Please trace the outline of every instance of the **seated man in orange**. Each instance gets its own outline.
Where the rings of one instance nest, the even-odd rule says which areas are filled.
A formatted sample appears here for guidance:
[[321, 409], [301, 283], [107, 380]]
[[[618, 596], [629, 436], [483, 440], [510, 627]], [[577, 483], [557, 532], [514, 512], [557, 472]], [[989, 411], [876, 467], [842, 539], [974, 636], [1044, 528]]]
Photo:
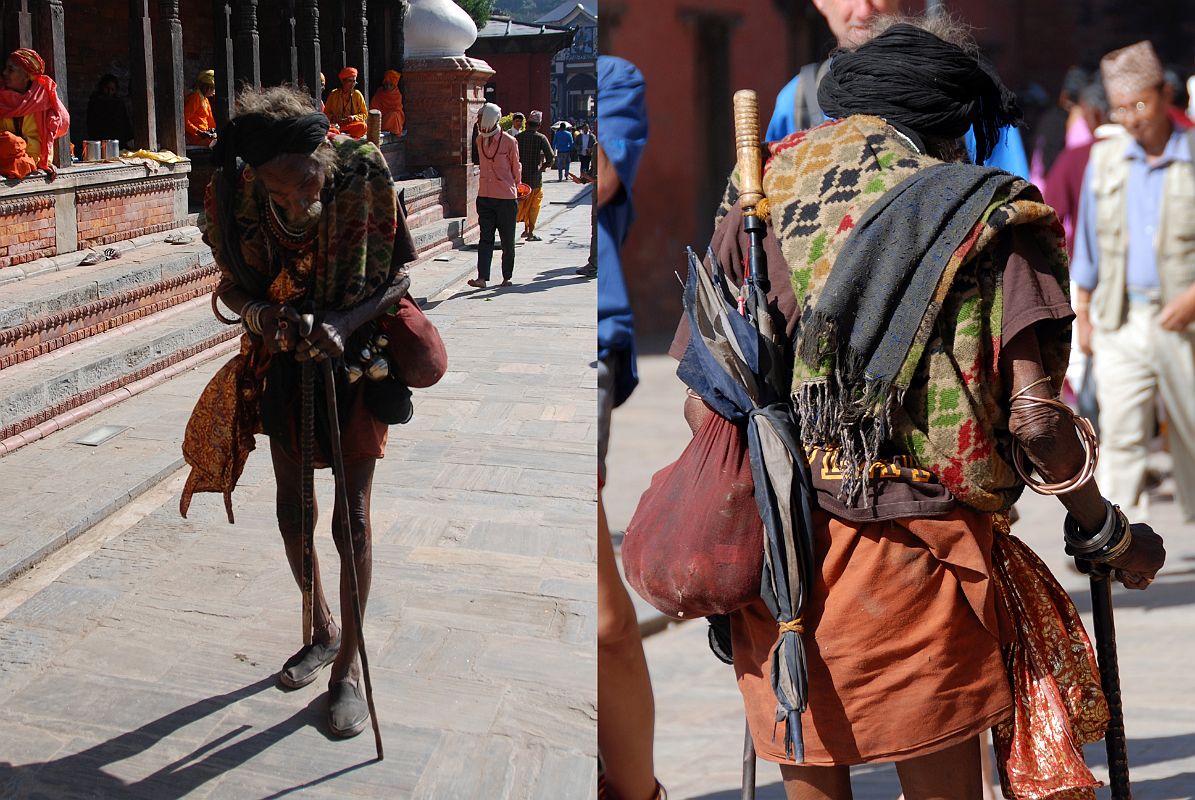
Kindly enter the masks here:
[[345, 67], [339, 74], [340, 88], [332, 90], [325, 103], [325, 112], [331, 123], [336, 124], [343, 134], [356, 138], [364, 137], [367, 133], [368, 109], [362, 93], [355, 88], [358, 70], [352, 67]]
[[58, 96], [56, 82], [45, 73], [45, 62], [33, 49], [21, 48], [10, 54], [3, 69], [3, 79], [0, 88], [0, 139], [4, 145], [0, 149], [0, 174], [12, 178], [22, 178], [37, 169], [45, 170], [53, 178], [55, 171], [51, 162], [54, 140], [66, 135], [70, 119], [69, 114]]
[[381, 130], [390, 132], [396, 136], [401, 136], [405, 126], [405, 115], [401, 90], [397, 87], [402, 74], [394, 70], [388, 70], [384, 73], [383, 85], [373, 96], [370, 103], [370, 108], [382, 111]]
[[193, 90], [186, 98], [184, 110], [186, 141], [189, 146], [210, 147], [216, 142], [216, 124], [209, 99], [215, 95], [215, 70], [206, 70], [199, 73]]

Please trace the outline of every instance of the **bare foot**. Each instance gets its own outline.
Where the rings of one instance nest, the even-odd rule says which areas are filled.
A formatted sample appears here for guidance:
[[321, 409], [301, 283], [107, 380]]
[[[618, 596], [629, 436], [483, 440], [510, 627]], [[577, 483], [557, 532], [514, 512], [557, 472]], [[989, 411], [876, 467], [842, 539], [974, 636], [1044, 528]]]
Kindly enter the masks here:
[[475, 288], [482, 289], [486, 288], [487, 282], [483, 280], [479, 279], [469, 279], [466, 284]]

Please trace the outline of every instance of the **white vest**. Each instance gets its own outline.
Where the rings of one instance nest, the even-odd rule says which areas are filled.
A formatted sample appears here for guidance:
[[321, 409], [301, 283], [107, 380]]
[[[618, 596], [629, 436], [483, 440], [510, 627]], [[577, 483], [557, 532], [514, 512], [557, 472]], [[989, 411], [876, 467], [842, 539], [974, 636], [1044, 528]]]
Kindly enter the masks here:
[[[1095, 217], [1098, 258], [1098, 281], [1091, 303], [1093, 325], [1104, 330], [1117, 330], [1124, 321], [1127, 310], [1126, 289], [1128, 233], [1127, 229], [1129, 160], [1124, 157], [1132, 138], [1125, 134], [1095, 142], [1091, 150], [1089, 175], [1095, 204]], [[1154, 245], [1162, 303], [1169, 302], [1195, 282], [1195, 163], [1176, 160], [1167, 166]]]

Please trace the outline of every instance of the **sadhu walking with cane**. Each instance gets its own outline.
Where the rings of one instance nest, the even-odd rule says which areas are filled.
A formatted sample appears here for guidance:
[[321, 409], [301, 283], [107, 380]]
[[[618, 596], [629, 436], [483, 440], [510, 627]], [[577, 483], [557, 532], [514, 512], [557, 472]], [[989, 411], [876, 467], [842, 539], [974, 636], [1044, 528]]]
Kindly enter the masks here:
[[[268, 434], [277, 491], [277, 517], [290, 567], [306, 598], [303, 646], [283, 664], [278, 681], [288, 689], [308, 685], [330, 664], [328, 726], [336, 737], [355, 736], [370, 723], [371, 699], [360, 624], [371, 585], [370, 495], [376, 460], [384, 456], [389, 406], [407, 400], [406, 414], [388, 421], [404, 421], [409, 414], [409, 394], [404, 387], [350, 378], [352, 355], [380, 341], [371, 324], [405, 296], [410, 281], [396, 269], [413, 258], [413, 245], [398, 209], [392, 178], [378, 149], [368, 142], [341, 137], [328, 141], [328, 118], [313, 110], [310, 97], [286, 86], [240, 94], [237, 115], [222, 132], [216, 151], [219, 169], [207, 191], [205, 240], [211, 247], [222, 277], [213, 297], [237, 315], [246, 330], [239, 354], [206, 386], [188, 425], [183, 454], [192, 469], [180, 503], [184, 515], [194, 492], [221, 492], [232, 522], [231, 495], [259, 431]], [[342, 622], [333, 619], [310, 540], [317, 515], [309, 470], [326, 465], [335, 467], [337, 490], [332, 527], [342, 566], [339, 584]]]
[[[980, 162], [993, 146], [1000, 127], [1019, 121], [1015, 100], [967, 38], [950, 20], [884, 18], [869, 43], [835, 53], [817, 99], [833, 121], [773, 144], [761, 187], [768, 203], [754, 207], [766, 220], [767, 305], [790, 340], [791, 390], [799, 436], [810, 461], [814, 574], [800, 628], [807, 668], [806, 706], [800, 716], [780, 714], [770, 674], [778, 632], [775, 614], [759, 599], [730, 613], [733, 658], [754, 747], [763, 758], [780, 764], [788, 798], [850, 798], [849, 764], [894, 761], [907, 798], [981, 798], [980, 734], [993, 727], [1002, 782], [1008, 797], [1093, 797], [1097, 783], [1083, 762], [1081, 745], [1102, 738], [1116, 697], [1105, 696], [1089, 639], [1070, 600], [1040, 560], [1010, 533], [1007, 511], [1027, 485], [1057, 496], [1069, 512], [1060, 542], [1083, 563], [1107, 570], [1129, 588], [1147, 588], [1165, 560], [1161, 537], [1104, 500], [1092, 478], [1095, 435], [1055, 399], [1066, 365], [1071, 320], [1062, 230], [1034, 187], [1004, 172], [966, 164], [962, 136], [973, 127]], [[710, 250], [731, 279], [741, 284], [748, 246], [735, 176], [721, 211]], [[692, 395], [685, 412], [700, 437], [713, 411]], [[685, 323], [671, 352], [679, 358], [692, 346]], [[795, 725], [800, 725], [801, 758], [794, 757]]]

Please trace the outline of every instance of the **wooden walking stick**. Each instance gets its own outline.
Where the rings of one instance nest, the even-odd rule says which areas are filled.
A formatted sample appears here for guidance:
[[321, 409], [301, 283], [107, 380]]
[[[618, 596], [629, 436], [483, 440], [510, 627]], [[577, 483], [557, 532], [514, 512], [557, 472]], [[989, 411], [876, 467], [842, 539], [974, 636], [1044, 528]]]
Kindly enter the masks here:
[[741, 800], [755, 800], [756, 794], [756, 752], [748, 723], [746, 727], [743, 760], [743, 776], [741, 794]]
[[1105, 738], [1112, 796], [1113, 800], [1131, 800], [1131, 793], [1125, 729], [1120, 684], [1112, 601], [1110, 572], [1106, 566], [1098, 565], [1089, 573], [1092, 602], [1093, 623], [1096, 636], [1096, 649], [1103, 690], [1108, 704], [1110, 716]]
[[[301, 520], [302, 542], [301, 584], [302, 592], [302, 632], [304, 645], [312, 645], [314, 633], [313, 598], [314, 582], [314, 363], [308, 360], [301, 363], [300, 413], [301, 489]], [[310, 334], [314, 324], [314, 315], [302, 315], [299, 333], [301, 341]]]
[[343, 522], [341, 529], [345, 537], [345, 547], [348, 557], [352, 610], [357, 628], [358, 651], [361, 661], [367, 704], [374, 733], [378, 761], [383, 760], [384, 755], [379, 723], [375, 706], [363, 632], [363, 617], [357, 577], [355, 554], [350, 527], [348, 496], [341, 444], [335, 382], [332, 361], [326, 358], [321, 363], [326, 401], [328, 424], [336, 491], [336, 506], [340, 509]]

